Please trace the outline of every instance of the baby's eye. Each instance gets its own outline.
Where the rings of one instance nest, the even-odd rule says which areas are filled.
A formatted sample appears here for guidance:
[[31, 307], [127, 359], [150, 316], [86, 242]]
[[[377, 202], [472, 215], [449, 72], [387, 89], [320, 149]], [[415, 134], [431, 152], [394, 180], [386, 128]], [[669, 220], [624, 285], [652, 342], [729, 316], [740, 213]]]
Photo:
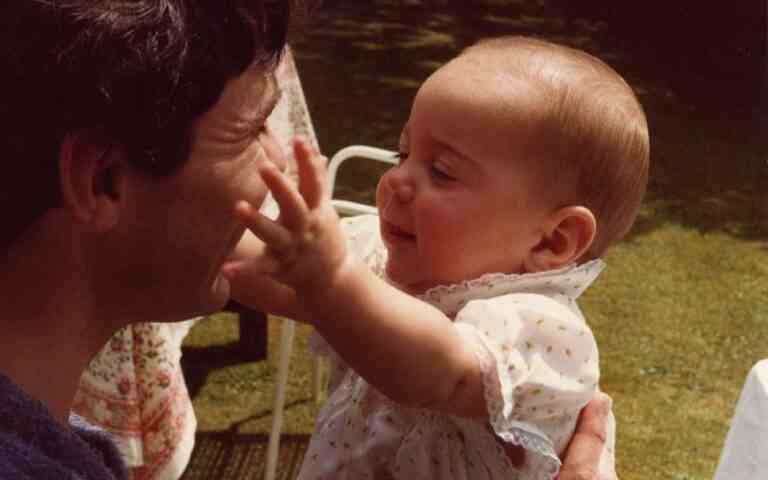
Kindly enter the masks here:
[[457, 179], [445, 171], [441, 169], [439, 165], [433, 164], [429, 170], [431, 176], [437, 180], [448, 182], [449, 181], [454, 181]]

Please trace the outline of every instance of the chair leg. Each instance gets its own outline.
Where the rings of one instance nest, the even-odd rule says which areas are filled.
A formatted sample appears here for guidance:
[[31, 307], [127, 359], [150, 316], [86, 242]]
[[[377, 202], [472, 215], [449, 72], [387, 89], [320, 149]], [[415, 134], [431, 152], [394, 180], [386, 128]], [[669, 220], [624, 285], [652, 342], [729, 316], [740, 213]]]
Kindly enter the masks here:
[[321, 398], [322, 392], [324, 388], [322, 380], [322, 364], [321, 360], [318, 355], [312, 355], [312, 385], [313, 399], [315, 403], [319, 403]]
[[280, 354], [279, 354], [277, 378], [273, 403], [273, 418], [268, 447], [265, 475], [265, 480], [275, 480], [280, 441], [280, 436], [282, 425], [285, 400], [285, 393], [292, 350], [295, 327], [295, 322], [287, 319], [282, 322], [281, 331]]
[[267, 359], [267, 348], [268, 328], [267, 315], [262, 312], [238, 306], [240, 334], [238, 344], [240, 350], [249, 361], [258, 361]]

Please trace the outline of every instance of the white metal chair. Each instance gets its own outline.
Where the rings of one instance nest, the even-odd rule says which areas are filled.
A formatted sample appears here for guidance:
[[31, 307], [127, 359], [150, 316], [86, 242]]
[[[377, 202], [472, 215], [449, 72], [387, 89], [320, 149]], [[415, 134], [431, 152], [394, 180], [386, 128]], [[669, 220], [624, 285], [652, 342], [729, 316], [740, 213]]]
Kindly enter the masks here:
[[[269, 440], [265, 473], [265, 480], [275, 480], [285, 400], [285, 393], [295, 330], [295, 322], [286, 318], [282, 323], [278, 367], [273, 406], [273, 420]], [[331, 159], [328, 166], [328, 175], [329, 191], [333, 194], [337, 175], [341, 164], [353, 158], [377, 161], [392, 164], [398, 163], [394, 152], [370, 146], [355, 145], [344, 148], [337, 152]], [[376, 208], [362, 203], [339, 199], [332, 199], [333, 205], [340, 214], [346, 215], [377, 214]], [[322, 390], [319, 359], [314, 356], [313, 364], [312, 381], [313, 395], [315, 402], [319, 400]]]

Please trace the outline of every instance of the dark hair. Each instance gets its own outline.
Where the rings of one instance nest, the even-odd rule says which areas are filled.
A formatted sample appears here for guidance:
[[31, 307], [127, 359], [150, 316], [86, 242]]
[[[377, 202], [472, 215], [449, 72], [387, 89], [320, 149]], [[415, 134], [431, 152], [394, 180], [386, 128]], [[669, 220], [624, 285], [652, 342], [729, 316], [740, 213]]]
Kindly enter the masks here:
[[0, 181], [0, 203], [4, 217], [0, 237], [0, 248], [11, 243], [28, 224], [59, 201], [58, 152], [65, 134], [81, 129], [99, 129], [121, 144], [134, 165], [153, 175], [169, 175], [187, 159], [187, 134], [192, 122], [216, 102], [227, 80], [240, 74], [255, 60], [267, 65], [277, 62], [296, 14], [308, 12], [309, 4], [301, 1], [257, 0], [3, 0], [0, 10], [0, 150], [4, 166]]

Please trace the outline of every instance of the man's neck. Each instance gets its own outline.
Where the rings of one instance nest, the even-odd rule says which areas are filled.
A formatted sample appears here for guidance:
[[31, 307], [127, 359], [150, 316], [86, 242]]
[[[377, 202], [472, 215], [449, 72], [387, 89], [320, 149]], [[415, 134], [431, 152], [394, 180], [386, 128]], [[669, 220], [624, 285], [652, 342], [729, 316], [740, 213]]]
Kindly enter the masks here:
[[[3, 348], [0, 352], [0, 372], [16, 384], [28, 395], [42, 402], [61, 423], [66, 424], [80, 377], [93, 353], [89, 351], [87, 355], [82, 351], [76, 351], [70, 347], [74, 344], [64, 338], [38, 337], [22, 337], [3, 335]], [[9, 349], [6, 342], [13, 342], [14, 347]]]
[[66, 424], [80, 376], [90, 360], [108, 339], [114, 328], [105, 325], [107, 319], [99, 317], [87, 272], [75, 251], [65, 249], [66, 245], [56, 245], [63, 248], [35, 248], [35, 242], [31, 241], [22, 248], [12, 249], [0, 258], [0, 327], [2, 331], [0, 338], [0, 372], [8, 377], [29, 395], [43, 402], [55, 418]]

